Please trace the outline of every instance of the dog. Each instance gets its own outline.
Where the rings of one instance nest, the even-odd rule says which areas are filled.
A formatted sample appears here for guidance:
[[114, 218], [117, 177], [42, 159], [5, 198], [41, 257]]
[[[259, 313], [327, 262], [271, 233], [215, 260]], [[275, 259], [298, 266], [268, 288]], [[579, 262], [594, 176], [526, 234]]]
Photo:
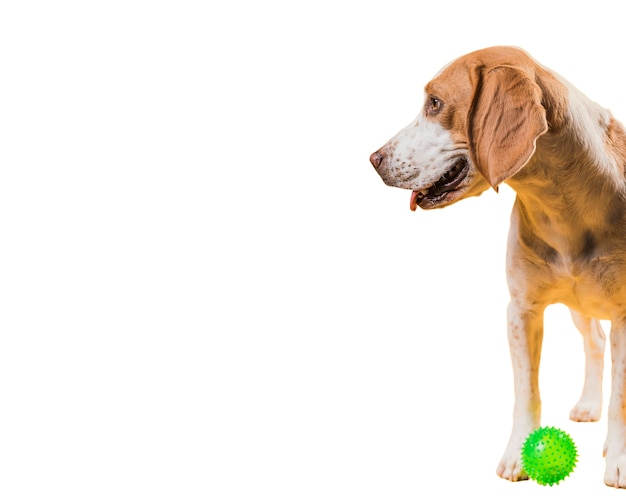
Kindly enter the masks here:
[[520, 457], [521, 446], [527, 435], [540, 426], [541, 405], [538, 376], [543, 333], [543, 313], [548, 304], [561, 303], [570, 308], [575, 325], [584, 338], [585, 378], [581, 398], [569, 414], [573, 421], [598, 421], [602, 405], [602, 379], [605, 338], [599, 319], [611, 320], [612, 388], [608, 408], [608, 430], [603, 452], [606, 462], [604, 482], [610, 486], [626, 489], [626, 133], [622, 124], [607, 110], [592, 101], [561, 76], [538, 63], [525, 51], [512, 47], [493, 47], [466, 54], [447, 65], [425, 86], [425, 102], [416, 119], [371, 156], [369, 160], [387, 185], [410, 190], [410, 210], [442, 208], [506, 182], [516, 193], [507, 243], [506, 269], [510, 300], [507, 312], [508, 337], [513, 367], [515, 399], [511, 437], [496, 471], [500, 477], [513, 481], [527, 479]]

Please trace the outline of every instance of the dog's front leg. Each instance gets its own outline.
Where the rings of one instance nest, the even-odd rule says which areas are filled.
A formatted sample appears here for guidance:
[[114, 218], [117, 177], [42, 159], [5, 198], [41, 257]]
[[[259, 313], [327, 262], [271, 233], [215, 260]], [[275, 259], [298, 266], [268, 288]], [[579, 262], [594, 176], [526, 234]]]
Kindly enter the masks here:
[[608, 412], [608, 431], [604, 449], [604, 453], [606, 458], [605, 483], [610, 486], [621, 488], [626, 488], [626, 319], [619, 321], [613, 320], [610, 333], [612, 366], [612, 386]]
[[515, 399], [512, 433], [506, 450], [497, 468], [497, 473], [500, 477], [513, 481], [523, 480], [527, 478], [522, 469], [520, 451], [524, 441], [528, 434], [540, 425], [541, 403], [538, 382], [538, 376], [543, 335], [543, 309], [533, 308], [523, 304], [513, 298], [508, 309], [508, 337], [513, 367]]

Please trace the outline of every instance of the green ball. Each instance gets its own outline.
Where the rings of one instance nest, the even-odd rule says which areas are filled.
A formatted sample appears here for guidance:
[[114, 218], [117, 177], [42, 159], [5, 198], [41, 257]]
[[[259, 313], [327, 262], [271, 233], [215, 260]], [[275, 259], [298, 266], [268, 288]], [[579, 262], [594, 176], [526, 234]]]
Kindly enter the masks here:
[[554, 427], [541, 427], [529, 434], [522, 447], [521, 455], [523, 468], [529, 477], [541, 485], [550, 485], [557, 484], [573, 471], [577, 461], [577, 450], [574, 442], [566, 432]]

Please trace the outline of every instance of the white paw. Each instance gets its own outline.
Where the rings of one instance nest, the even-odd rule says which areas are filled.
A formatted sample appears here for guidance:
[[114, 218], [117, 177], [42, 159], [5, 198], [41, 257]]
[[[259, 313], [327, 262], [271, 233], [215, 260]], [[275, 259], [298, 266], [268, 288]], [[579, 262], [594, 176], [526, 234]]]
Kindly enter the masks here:
[[607, 455], [606, 462], [606, 468], [604, 480], [606, 485], [617, 488], [626, 488], [626, 454], [619, 454], [615, 456]]
[[528, 479], [527, 475], [523, 472], [521, 458], [520, 449], [516, 447], [516, 450], [512, 451], [507, 450], [501, 460], [496, 471], [497, 475], [507, 480], [515, 482]]
[[602, 404], [601, 399], [581, 399], [570, 412], [570, 420], [578, 422], [594, 422], [599, 420], [601, 415], [601, 410]]

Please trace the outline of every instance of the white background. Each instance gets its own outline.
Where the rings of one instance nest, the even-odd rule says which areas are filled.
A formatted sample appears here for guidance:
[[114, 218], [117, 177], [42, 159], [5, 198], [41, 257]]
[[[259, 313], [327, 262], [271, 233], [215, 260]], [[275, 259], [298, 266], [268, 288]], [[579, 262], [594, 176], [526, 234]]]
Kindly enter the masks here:
[[579, 446], [580, 462], [573, 475], [557, 487], [507, 483], [494, 473], [511, 429], [512, 383], [506, 332], [505, 240], [513, 194], [506, 187], [441, 211], [409, 212], [409, 192], [385, 187], [367, 157], [418, 114], [424, 84], [448, 61], [470, 51], [497, 44], [520, 46], [625, 120], [623, 18], [612, 2], [384, 1], [130, 2], [3, 2], [0, 15], [0, 498], [8, 500], [258, 500], [403, 500], [453, 498], [546, 499], [586, 495], [599, 500], [624, 495], [603, 485], [602, 447], [607, 423], [577, 424], [566, 419], [582, 388], [582, 343], [562, 306], [548, 309], [541, 381], [545, 424], [567, 429]]

